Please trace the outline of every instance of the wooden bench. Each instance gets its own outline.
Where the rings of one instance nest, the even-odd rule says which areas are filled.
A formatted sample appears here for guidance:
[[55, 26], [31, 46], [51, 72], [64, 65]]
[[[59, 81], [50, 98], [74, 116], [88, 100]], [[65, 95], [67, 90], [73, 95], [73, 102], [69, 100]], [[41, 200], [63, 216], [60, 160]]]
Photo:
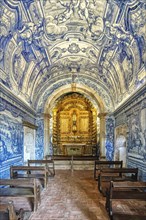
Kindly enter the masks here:
[[45, 188], [47, 187], [48, 179], [48, 172], [46, 166], [11, 166], [10, 169], [10, 174], [11, 178], [15, 179], [18, 178], [32, 178], [39, 179], [41, 181], [43, 179], [44, 186]]
[[106, 193], [109, 189], [110, 183], [112, 181], [137, 181], [138, 175], [138, 168], [105, 168], [101, 169], [99, 174], [98, 177], [98, 187], [99, 191], [103, 193], [103, 195], [106, 195]]
[[[30, 204], [31, 204], [32, 210], [36, 211], [38, 206], [38, 203], [40, 203], [40, 188], [38, 184], [37, 186], [36, 179], [0, 179], [0, 187], [1, 185], [0, 192], [0, 200], [1, 202], [4, 198], [11, 199], [12, 201], [16, 200], [14, 199], [19, 197], [23, 198], [27, 198], [28, 199]], [[32, 203], [32, 199], [33, 201], [33, 206]]]
[[97, 181], [99, 173], [102, 168], [112, 168], [115, 167], [113, 168], [119, 167], [117, 168], [122, 168], [123, 164], [123, 161], [105, 161], [95, 160], [94, 169], [94, 179], [96, 179]]
[[[118, 203], [118, 207], [123, 205], [125, 205], [127, 200], [133, 200], [127, 205], [131, 206], [132, 204], [132, 208], [130, 207], [129, 206], [129, 210], [133, 210], [132, 219], [140, 219], [140, 220], [144, 219], [145, 216], [146, 218], [146, 203], [139, 203], [139, 206], [138, 203], [140, 201], [146, 201], [146, 182], [138, 182], [140, 181], [135, 182], [127, 181], [121, 182], [117, 182], [111, 181], [110, 185], [110, 189], [108, 194], [106, 198], [106, 208], [108, 212], [111, 219], [112, 219], [114, 214], [116, 215], [116, 214], [120, 216], [119, 209], [117, 211], [115, 205], [115, 209], [113, 212], [113, 203]], [[124, 215], [129, 214], [124, 212], [121, 218], [125, 219], [124, 216]], [[134, 203], [135, 199], [138, 202]], [[136, 212], [137, 207], [138, 208], [137, 213]], [[114, 212], [115, 210], [115, 214]]]
[[45, 165], [48, 172], [48, 176], [54, 176], [55, 175], [54, 160], [52, 159], [47, 160], [49, 159], [47, 159], [43, 159], [45, 160], [28, 160], [28, 166], [37, 165]]
[[0, 219], [3, 220], [18, 220], [19, 216], [16, 216], [16, 212], [13, 204], [13, 201], [9, 201], [6, 203], [4, 203], [0, 201]]

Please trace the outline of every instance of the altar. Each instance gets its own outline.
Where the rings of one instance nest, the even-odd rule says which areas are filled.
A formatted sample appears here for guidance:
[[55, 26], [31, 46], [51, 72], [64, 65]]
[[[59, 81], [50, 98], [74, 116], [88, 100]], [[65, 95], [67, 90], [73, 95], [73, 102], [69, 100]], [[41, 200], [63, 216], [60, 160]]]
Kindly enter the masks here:
[[64, 155], [84, 155], [85, 151], [86, 144], [82, 143], [66, 143], [62, 144], [62, 146]]

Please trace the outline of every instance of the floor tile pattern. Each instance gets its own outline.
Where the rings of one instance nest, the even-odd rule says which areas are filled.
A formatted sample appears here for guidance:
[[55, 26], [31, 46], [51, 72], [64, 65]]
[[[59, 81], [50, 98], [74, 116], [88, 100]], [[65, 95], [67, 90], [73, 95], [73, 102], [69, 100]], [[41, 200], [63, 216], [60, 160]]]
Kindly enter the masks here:
[[97, 182], [93, 178], [93, 171], [81, 171], [77, 170], [73, 172], [69, 170], [57, 170], [54, 178], [50, 178], [49, 180], [47, 189], [43, 190], [41, 194], [41, 204], [36, 212], [32, 213], [29, 220], [110, 220], [105, 209], [105, 199], [98, 190], [97, 186]]

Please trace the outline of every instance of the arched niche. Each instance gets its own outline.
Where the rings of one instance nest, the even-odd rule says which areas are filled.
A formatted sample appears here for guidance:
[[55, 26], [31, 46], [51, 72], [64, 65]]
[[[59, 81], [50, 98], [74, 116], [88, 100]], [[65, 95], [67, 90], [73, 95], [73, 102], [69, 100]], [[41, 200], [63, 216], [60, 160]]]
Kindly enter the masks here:
[[127, 130], [126, 125], [124, 125], [117, 127], [115, 130], [115, 143], [114, 158], [116, 160], [123, 161], [123, 167], [126, 167], [127, 150], [126, 137], [126, 132]]

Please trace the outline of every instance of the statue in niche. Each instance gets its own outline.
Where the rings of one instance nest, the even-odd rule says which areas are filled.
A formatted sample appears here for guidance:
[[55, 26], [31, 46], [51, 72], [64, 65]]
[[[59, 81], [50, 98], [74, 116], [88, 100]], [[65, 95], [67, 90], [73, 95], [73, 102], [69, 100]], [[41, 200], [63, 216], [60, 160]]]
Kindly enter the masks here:
[[115, 143], [115, 150], [114, 154], [115, 160], [123, 160], [123, 165], [125, 168], [126, 164], [126, 140], [125, 136], [121, 133], [119, 133], [116, 138]]
[[74, 110], [72, 117], [73, 126], [72, 127], [72, 131], [75, 132], [77, 131], [77, 127], [76, 123], [77, 119], [76, 112]]

